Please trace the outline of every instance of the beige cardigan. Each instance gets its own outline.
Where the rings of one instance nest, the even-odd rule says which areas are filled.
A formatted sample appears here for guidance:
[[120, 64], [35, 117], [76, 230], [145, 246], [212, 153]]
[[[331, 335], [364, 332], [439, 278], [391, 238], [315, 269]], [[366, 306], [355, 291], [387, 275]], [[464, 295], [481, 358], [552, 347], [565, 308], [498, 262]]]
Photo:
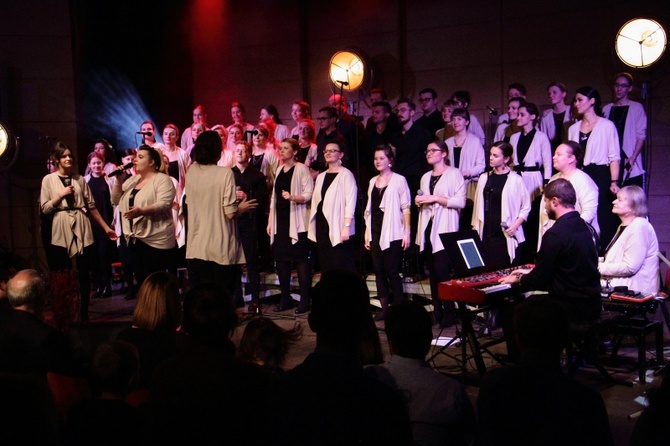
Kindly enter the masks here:
[[176, 243], [175, 234], [175, 229], [171, 210], [175, 195], [175, 188], [170, 177], [158, 171], [149, 183], [142, 187], [135, 196], [134, 207], [152, 206], [150, 215], [143, 215], [133, 219], [132, 230], [129, 220], [122, 215], [130, 209], [129, 199], [130, 193], [141, 180], [140, 175], [134, 175], [123, 183], [115, 182], [112, 192], [112, 204], [118, 205], [121, 216], [123, 233], [129, 245], [133, 239], [137, 239], [152, 247], [159, 249], [169, 249], [175, 247]]

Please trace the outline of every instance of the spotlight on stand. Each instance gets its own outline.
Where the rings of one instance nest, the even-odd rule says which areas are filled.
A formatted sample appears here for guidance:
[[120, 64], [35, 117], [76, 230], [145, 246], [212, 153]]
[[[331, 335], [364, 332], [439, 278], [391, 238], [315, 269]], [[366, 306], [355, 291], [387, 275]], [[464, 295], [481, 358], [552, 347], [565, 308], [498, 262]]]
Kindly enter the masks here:
[[329, 76], [332, 83], [336, 90], [350, 92], [370, 84], [371, 71], [361, 55], [351, 50], [346, 50], [335, 53], [331, 59], [329, 70]]
[[13, 136], [12, 132], [10, 130], [4, 123], [0, 122], [0, 173], [10, 168], [16, 161], [18, 157], [19, 149], [18, 138]]
[[660, 59], [664, 52], [667, 44], [667, 39], [665, 31], [659, 23], [651, 19], [641, 18], [637, 18], [629, 21], [624, 24], [617, 34], [615, 42], [615, 46], [617, 54], [621, 61], [627, 65], [634, 68], [644, 68], [650, 66]]

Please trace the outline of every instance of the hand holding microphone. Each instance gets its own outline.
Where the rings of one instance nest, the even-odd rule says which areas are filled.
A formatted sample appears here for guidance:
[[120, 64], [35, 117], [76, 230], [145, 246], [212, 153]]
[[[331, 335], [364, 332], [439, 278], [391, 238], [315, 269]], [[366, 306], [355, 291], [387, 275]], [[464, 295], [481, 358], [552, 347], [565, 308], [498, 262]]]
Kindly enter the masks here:
[[124, 165], [120, 166], [118, 166], [115, 170], [108, 174], [108, 177], [115, 177], [122, 174], [123, 172], [124, 174], [127, 169], [129, 169], [133, 167], [133, 163], [131, 162]]
[[424, 192], [422, 189], [418, 189], [420, 190], [417, 190], [417, 195], [415, 198], [415, 202], [416, 206], [421, 206], [421, 205], [423, 202], [423, 198], [419, 198], [424, 196]]
[[501, 221], [500, 226], [501, 224], [501, 227], [506, 234], [516, 240], [517, 240], [515, 234], [516, 230], [512, 232], [507, 222], [505, 221]]

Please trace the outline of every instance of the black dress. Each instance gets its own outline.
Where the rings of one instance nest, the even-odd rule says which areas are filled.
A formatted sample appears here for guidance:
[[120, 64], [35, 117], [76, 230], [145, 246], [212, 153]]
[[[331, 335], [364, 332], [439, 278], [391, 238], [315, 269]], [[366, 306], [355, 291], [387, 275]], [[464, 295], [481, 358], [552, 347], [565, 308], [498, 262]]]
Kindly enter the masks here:
[[291, 183], [295, 168], [295, 166], [285, 172], [283, 168], [281, 168], [275, 180], [275, 199], [276, 229], [274, 243], [275, 260], [280, 261], [295, 261], [308, 260], [309, 251], [307, 240], [307, 232], [298, 233], [298, 242], [293, 244], [289, 234], [290, 226], [290, 201], [282, 198], [282, 192], [290, 190]]

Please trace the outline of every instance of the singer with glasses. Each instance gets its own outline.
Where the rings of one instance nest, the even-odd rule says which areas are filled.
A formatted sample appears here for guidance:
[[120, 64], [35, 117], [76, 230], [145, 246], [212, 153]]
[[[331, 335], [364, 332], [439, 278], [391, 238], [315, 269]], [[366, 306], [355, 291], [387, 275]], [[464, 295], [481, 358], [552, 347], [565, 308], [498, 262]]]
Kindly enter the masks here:
[[445, 142], [435, 142], [428, 145], [425, 154], [428, 163], [433, 169], [423, 175], [420, 182], [421, 189], [417, 191], [417, 195], [414, 200], [419, 209], [418, 228], [416, 236], [416, 243], [425, 257], [430, 274], [430, 285], [433, 308], [434, 322], [442, 328], [452, 326], [455, 322], [454, 303], [440, 300], [437, 295], [438, 283], [449, 279], [451, 268], [449, 257], [440, 237], [444, 233], [455, 232], [459, 231], [459, 213], [466, 205], [466, 186], [461, 171], [449, 165], [449, 151]]
[[82, 321], [88, 321], [88, 309], [91, 287], [89, 273], [91, 250], [94, 239], [90, 222], [84, 210], [90, 214], [92, 219], [101, 227], [108, 238], [117, 240], [117, 235], [103, 219], [95, 206], [95, 202], [90, 189], [84, 178], [76, 172], [71, 149], [65, 143], [57, 142], [51, 155], [57, 170], [43, 177], [40, 196], [40, 210], [45, 215], [53, 215], [51, 234], [51, 242], [54, 255], [54, 270], [72, 269], [72, 259], [76, 260], [76, 267], [78, 275], [80, 296], [80, 317]]
[[353, 173], [342, 165], [342, 159], [345, 155], [345, 141], [337, 140], [326, 145], [323, 153], [327, 167], [325, 171], [318, 175], [314, 187], [312, 198], [312, 208], [309, 223], [308, 238], [317, 243], [318, 258], [322, 273], [336, 269], [355, 270], [354, 244], [351, 239], [355, 232], [354, 218], [357, 196], [357, 186]]
[[490, 150], [489, 165], [492, 170], [480, 176], [476, 192], [472, 220], [472, 226], [478, 233], [482, 241], [484, 250], [483, 254], [485, 262], [489, 266], [499, 268], [506, 267], [514, 263], [519, 247], [525, 240], [522, 224], [527, 220], [531, 207], [530, 197], [526, 187], [520, 175], [511, 169], [513, 161], [513, 147], [507, 142], [495, 142]]

